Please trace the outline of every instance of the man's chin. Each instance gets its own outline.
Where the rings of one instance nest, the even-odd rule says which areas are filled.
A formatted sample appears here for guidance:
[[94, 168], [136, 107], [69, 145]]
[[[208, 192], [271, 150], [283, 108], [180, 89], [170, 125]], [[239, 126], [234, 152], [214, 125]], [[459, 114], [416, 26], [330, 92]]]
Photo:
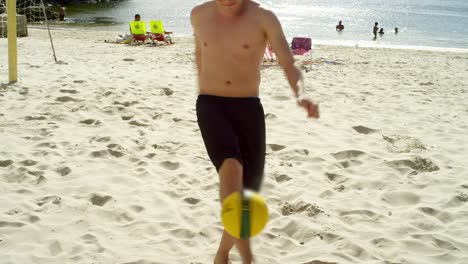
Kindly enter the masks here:
[[229, 16], [235, 16], [239, 14], [240, 12], [240, 7], [234, 6], [230, 7], [225, 7], [221, 8], [221, 11], [224, 15]]

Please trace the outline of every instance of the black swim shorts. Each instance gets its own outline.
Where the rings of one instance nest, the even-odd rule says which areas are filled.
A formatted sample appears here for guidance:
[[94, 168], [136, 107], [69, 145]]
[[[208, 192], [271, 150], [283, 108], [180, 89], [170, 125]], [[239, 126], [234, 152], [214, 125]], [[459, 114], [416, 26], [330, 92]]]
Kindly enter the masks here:
[[259, 191], [263, 178], [265, 158], [265, 123], [263, 107], [258, 97], [224, 97], [209, 95], [199, 95], [196, 103], [196, 107], [198, 123], [205, 146], [211, 160], [218, 172], [224, 160], [228, 158], [234, 158], [240, 161], [243, 166], [243, 187], [249, 189]]

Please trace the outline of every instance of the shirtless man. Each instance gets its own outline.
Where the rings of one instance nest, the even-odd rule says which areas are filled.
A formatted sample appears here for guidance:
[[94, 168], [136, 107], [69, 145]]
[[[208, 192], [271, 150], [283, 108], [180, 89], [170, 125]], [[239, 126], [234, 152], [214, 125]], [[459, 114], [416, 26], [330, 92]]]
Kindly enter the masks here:
[[343, 26], [342, 21], [339, 21], [338, 25], [336, 25], [336, 31], [343, 31], [344, 29], [344, 24]]
[[[305, 109], [309, 117], [319, 118], [318, 106], [304, 96], [301, 71], [295, 66], [293, 57], [279, 21], [275, 14], [251, 0], [212, 0], [195, 7], [190, 14], [195, 37], [195, 58], [198, 72], [199, 95], [196, 104], [198, 123], [209, 157], [218, 171], [220, 183], [220, 198], [221, 204], [230, 193], [242, 191], [244, 188], [259, 191], [262, 182], [265, 156], [265, 123], [263, 109], [259, 98], [260, 68], [267, 41], [275, 51], [299, 105]], [[253, 263], [253, 257], [248, 239], [236, 239], [224, 231], [215, 259], [216, 264], [227, 263], [230, 250], [235, 243], [244, 264]]]
[[375, 22], [373, 29], [374, 39], [378, 38], [377, 37], [377, 34], [379, 29], [378, 24], [378, 22]]

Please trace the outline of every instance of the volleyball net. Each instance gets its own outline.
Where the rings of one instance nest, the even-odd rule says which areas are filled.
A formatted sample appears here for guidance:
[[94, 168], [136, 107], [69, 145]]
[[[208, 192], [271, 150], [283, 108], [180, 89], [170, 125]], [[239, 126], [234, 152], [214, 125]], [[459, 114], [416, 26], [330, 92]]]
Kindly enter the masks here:
[[57, 62], [53, 41], [49, 26], [49, 21], [55, 21], [58, 17], [58, 13], [53, 10], [57, 10], [52, 4], [45, 4], [44, 0], [0, 0], [0, 38], [8, 38], [8, 68], [9, 82], [12, 83], [17, 81], [17, 59], [18, 55], [17, 38], [20, 37], [28, 37], [29, 33], [28, 28], [40, 29], [35, 31], [36, 34], [47, 34], [50, 40], [50, 44], [52, 51], [53, 59]]

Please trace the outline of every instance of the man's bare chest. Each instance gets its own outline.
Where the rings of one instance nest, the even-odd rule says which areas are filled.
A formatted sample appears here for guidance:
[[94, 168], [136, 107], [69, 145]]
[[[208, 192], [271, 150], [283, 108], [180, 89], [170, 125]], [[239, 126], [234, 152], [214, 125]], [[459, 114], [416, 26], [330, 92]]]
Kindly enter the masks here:
[[247, 56], [251, 53], [264, 49], [265, 41], [266, 37], [264, 31], [260, 25], [253, 21], [241, 21], [237, 23], [221, 23], [208, 20], [200, 26], [198, 37], [203, 50], [207, 52], [217, 52], [221, 50], [244, 54]]

